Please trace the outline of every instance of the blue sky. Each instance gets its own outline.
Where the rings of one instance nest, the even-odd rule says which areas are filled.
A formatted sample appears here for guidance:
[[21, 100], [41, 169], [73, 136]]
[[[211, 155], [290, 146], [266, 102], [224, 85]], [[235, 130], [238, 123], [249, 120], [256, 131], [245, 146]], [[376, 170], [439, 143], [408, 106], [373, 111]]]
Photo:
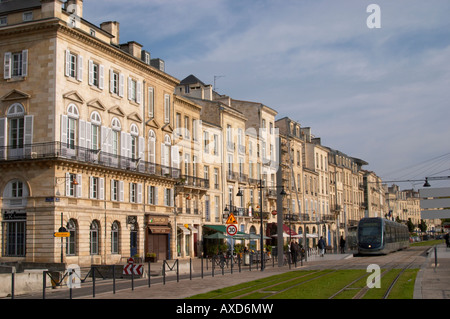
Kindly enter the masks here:
[[[450, 2], [446, 0], [370, 0], [238, 0], [132, 0], [84, 0], [84, 18], [98, 26], [101, 22], [112, 20], [120, 22], [120, 42], [137, 41], [156, 58], [164, 59], [167, 72], [180, 80], [192, 73], [204, 82], [212, 84], [217, 75], [216, 88], [218, 92], [239, 99], [260, 102], [278, 111], [278, 118], [287, 116], [312, 129], [313, 134], [322, 139], [322, 144], [367, 161], [366, 169], [372, 170], [385, 180], [419, 179], [428, 176], [450, 176], [450, 127], [449, 123], [450, 79]], [[370, 14], [365, 11], [372, 2], [380, 6], [381, 14], [381, 28], [369, 29], [366, 22]], [[411, 182], [401, 187], [411, 188]]]

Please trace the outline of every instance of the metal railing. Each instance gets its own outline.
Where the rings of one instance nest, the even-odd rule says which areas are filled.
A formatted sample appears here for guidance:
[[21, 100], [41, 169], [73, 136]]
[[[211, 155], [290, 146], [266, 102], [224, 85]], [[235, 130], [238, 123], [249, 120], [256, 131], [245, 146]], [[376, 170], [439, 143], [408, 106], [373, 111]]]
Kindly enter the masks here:
[[19, 149], [10, 146], [0, 147], [0, 162], [6, 161], [33, 160], [61, 159], [77, 161], [88, 164], [99, 165], [105, 167], [124, 170], [163, 177], [172, 178], [176, 179], [180, 178], [180, 169], [149, 162], [143, 160], [139, 158], [127, 157], [98, 150], [94, 150], [87, 148], [75, 146], [60, 142], [49, 142], [47, 143], [38, 143], [26, 145]]

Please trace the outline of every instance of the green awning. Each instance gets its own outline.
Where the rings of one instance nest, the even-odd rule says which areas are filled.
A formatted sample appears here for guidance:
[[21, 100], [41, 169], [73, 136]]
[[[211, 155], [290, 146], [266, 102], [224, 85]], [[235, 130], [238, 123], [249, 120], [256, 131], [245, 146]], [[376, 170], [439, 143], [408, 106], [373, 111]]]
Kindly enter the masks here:
[[[203, 226], [213, 230], [224, 233], [226, 233], [226, 227], [228, 226], [222, 225], [205, 225]], [[248, 235], [243, 232], [238, 231], [237, 235]]]

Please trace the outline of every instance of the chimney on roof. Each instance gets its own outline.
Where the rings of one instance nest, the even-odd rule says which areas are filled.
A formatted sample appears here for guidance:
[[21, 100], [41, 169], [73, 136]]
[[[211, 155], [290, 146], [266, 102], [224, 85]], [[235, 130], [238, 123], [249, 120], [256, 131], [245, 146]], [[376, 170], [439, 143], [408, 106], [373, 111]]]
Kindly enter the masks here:
[[120, 49], [141, 60], [142, 54], [142, 45], [134, 41], [130, 41], [129, 43], [123, 44], [120, 45]]
[[101, 29], [109, 33], [115, 37], [111, 39], [111, 44], [115, 45], [119, 45], [120, 41], [120, 37], [119, 26], [120, 26], [119, 22], [115, 21], [107, 21], [100, 24]]
[[65, 9], [68, 13], [72, 14], [72, 13], [76, 14], [79, 18], [82, 18], [83, 16], [83, 0], [67, 0]]
[[63, 5], [63, 2], [60, 0], [41, 0], [41, 10], [42, 18], [52, 18], [54, 17], [61, 18], [61, 14]]

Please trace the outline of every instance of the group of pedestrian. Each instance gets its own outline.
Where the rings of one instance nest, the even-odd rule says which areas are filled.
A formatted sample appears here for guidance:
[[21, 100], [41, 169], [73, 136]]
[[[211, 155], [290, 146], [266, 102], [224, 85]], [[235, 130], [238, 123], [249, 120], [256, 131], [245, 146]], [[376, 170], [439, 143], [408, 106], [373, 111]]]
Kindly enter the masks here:
[[290, 249], [291, 259], [293, 263], [296, 263], [299, 255], [302, 256], [303, 254], [303, 249], [302, 245], [298, 244], [295, 240], [292, 240], [290, 245]]
[[[325, 252], [326, 248], [326, 244], [324, 238], [323, 240], [323, 236], [321, 236], [318, 242], [318, 247], [320, 252], [320, 256], [323, 257], [324, 257]], [[341, 253], [345, 253], [345, 246], [346, 242], [342, 235], [340, 238], [339, 247], [340, 245], [340, 251]]]

